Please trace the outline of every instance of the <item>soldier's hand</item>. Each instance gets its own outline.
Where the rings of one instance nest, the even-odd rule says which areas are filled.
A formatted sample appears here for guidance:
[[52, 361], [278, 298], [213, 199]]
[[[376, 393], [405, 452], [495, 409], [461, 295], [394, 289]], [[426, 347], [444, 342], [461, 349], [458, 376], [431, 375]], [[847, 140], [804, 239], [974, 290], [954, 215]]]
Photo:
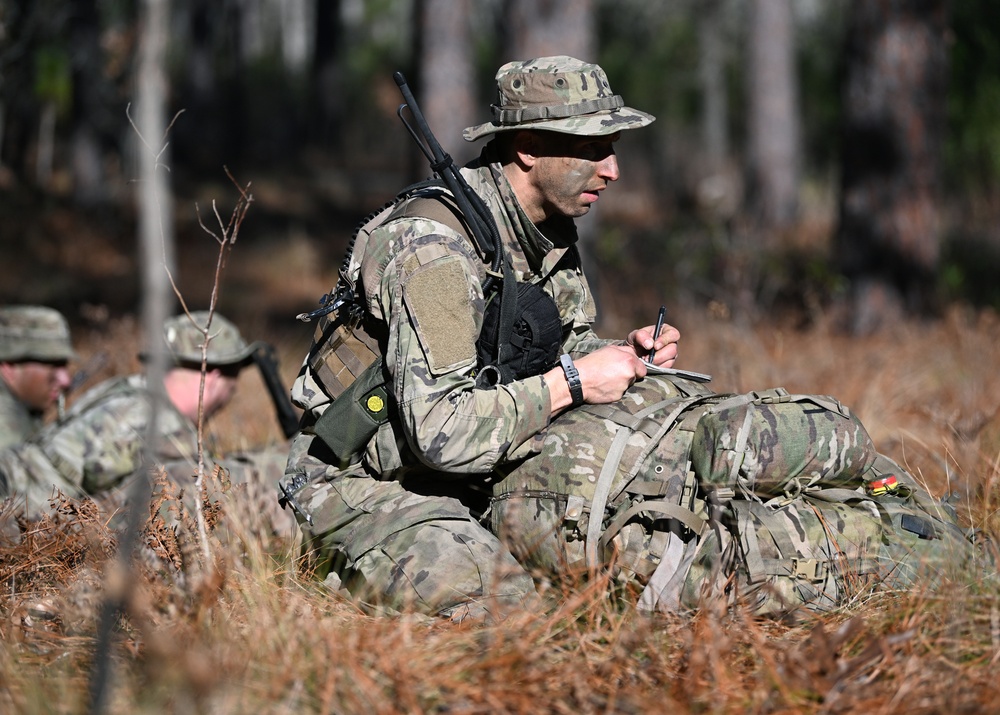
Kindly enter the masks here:
[[631, 346], [608, 345], [579, 359], [576, 364], [581, 376], [585, 401], [592, 404], [599, 404], [617, 401], [634, 382], [646, 375], [646, 367]]
[[[575, 362], [582, 385], [584, 401], [593, 404], [609, 403], [618, 400], [633, 383], [646, 375], [646, 366], [630, 345], [609, 345], [582, 357]], [[549, 387], [551, 408], [554, 415], [572, 404], [569, 388], [561, 367], [555, 367], [544, 375], [546, 383]]]
[[676, 361], [679, 353], [678, 342], [680, 338], [680, 332], [672, 326], [664, 324], [661, 329], [659, 337], [654, 340], [655, 326], [649, 326], [631, 331], [626, 340], [626, 345], [630, 346], [638, 357], [648, 360], [650, 352], [655, 351], [653, 364], [665, 367], [672, 367]]

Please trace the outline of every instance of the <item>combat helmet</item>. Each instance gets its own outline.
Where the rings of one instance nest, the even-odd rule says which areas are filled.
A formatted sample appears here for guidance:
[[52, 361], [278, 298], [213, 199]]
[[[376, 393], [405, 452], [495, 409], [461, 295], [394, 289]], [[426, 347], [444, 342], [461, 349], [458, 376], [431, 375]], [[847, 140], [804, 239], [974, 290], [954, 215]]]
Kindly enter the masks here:
[[71, 344], [70, 332], [66, 319], [58, 311], [44, 306], [20, 305], [0, 307], [0, 362], [38, 361], [43, 362], [66, 362], [76, 357]]
[[[202, 345], [205, 338], [202, 328], [208, 323], [209, 311], [191, 311], [190, 316], [182, 314], [167, 319], [164, 324], [163, 337], [168, 356], [176, 365], [200, 365], [202, 361]], [[207, 353], [207, 363], [209, 367], [243, 366], [247, 364], [258, 347], [257, 343], [248, 344], [234, 324], [219, 313], [214, 313], [208, 333], [210, 337]]]
[[654, 117], [638, 110], [625, 106], [621, 96], [613, 93], [604, 70], [599, 65], [585, 62], [568, 56], [553, 56], [507, 63], [499, 69], [496, 76], [497, 94], [496, 103], [491, 105], [492, 121], [465, 129], [463, 135], [466, 141], [474, 141], [484, 136], [514, 129], [535, 129], [588, 136], [602, 136], [647, 125], [654, 121]]

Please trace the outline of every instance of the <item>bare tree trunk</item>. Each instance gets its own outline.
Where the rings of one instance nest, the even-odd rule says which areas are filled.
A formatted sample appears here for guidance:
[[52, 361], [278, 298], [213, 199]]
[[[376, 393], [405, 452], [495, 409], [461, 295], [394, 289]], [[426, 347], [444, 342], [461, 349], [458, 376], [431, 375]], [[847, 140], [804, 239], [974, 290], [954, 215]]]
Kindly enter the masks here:
[[[144, 467], [151, 466], [157, 438], [158, 404], [165, 399], [163, 380], [166, 369], [166, 359], [162, 346], [162, 327], [168, 315], [172, 292], [169, 275], [174, 272], [175, 241], [173, 215], [173, 197], [169, 179], [169, 156], [167, 149], [166, 99], [168, 92], [166, 53], [169, 34], [169, 0], [143, 0], [145, 15], [137, 76], [137, 128], [144, 141], [137, 151], [140, 178], [138, 201], [139, 233], [143, 271], [142, 315], [145, 351], [150, 357], [146, 365], [147, 386], [154, 398], [154, 408], [147, 428], [143, 463]], [[148, 501], [149, 483], [141, 478], [128, 501], [134, 511], [140, 511]], [[138, 534], [140, 514], [130, 513], [128, 522], [130, 532]]]
[[144, 289], [142, 312], [145, 352], [150, 356], [146, 369], [147, 384], [153, 397], [152, 409], [146, 431], [141, 468], [143, 478], [136, 479], [127, 500], [126, 528], [119, 544], [118, 574], [109, 579], [116, 587], [109, 587], [98, 627], [94, 669], [90, 681], [90, 712], [103, 713], [109, 698], [112, 638], [119, 611], [127, 601], [132, 587], [131, 562], [137, 545], [150, 492], [149, 472], [152, 468], [158, 423], [159, 406], [165, 398], [163, 386], [166, 358], [161, 345], [163, 323], [167, 316], [170, 287], [166, 269], [172, 267], [173, 246], [172, 197], [167, 177], [165, 108], [167, 92], [166, 51], [169, 34], [169, 0], [142, 0], [138, 64], [135, 83], [137, 108], [135, 126], [141, 146], [136, 149], [140, 175], [138, 201], [140, 245], [143, 264]]
[[729, 130], [729, 113], [725, 73], [729, 47], [725, 30], [726, 9], [734, 4], [728, 0], [701, 0], [697, 19], [699, 55], [698, 77], [702, 104], [700, 117], [701, 145], [697, 163], [694, 168], [694, 191], [699, 212], [713, 229], [722, 229], [741, 209], [743, 177], [730, 153]]
[[569, 55], [588, 62], [596, 62], [597, 43], [594, 22], [594, 0], [507, 0], [504, 11], [505, 23], [508, 33], [504, 41], [505, 61], [530, 59], [536, 57], [555, 55]]
[[341, 131], [344, 115], [343, 99], [344, 95], [343, 82], [344, 71], [341, 48], [343, 33], [341, 18], [341, 0], [315, 0], [314, 12], [315, 28], [311, 74], [313, 85], [312, 91], [317, 101], [317, 111], [309, 113], [315, 123], [314, 138], [335, 152], [340, 151]]
[[46, 101], [42, 106], [41, 116], [40, 114], [35, 166], [36, 183], [44, 189], [48, 189], [51, 182], [54, 162], [56, 111], [55, 101]]
[[105, 174], [100, 121], [108, 99], [100, 40], [101, 31], [99, 11], [95, 0], [77, 0], [73, 4], [73, 14], [71, 19], [72, 129], [70, 144], [74, 197], [81, 204], [92, 204], [108, 199], [110, 193]]
[[315, 7], [307, 0], [282, 0], [279, 4], [281, 23], [281, 36], [282, 52], [286, 70], [291, 74], [296, 75], [306, 68], [308, 60], [312, 52], [312, 45], [313, 39], [308, 30], [315, 25], [315, 18], [312, 12]]
[[140, 176], [138, 200], [139, 231], [144, 282], [143, 312], [146, 344], [152, 353], [158, 353], [161, 328], [166, 317], [171, 290], [167, 272], [174, 272], [174, 254], [173, 196], [169, 180], [169, 156], [167, 143], [166, 100], [168, 93], [168, 78], [166, 64], [166, 50], [169, 33], [169, 0], [142, 0], [145, 19], [139, 53], [136, 86], [136, 125], [142, 141], [136, 152]]
[[939, 180], [945, 123], [947, 67], [947, 0], [899, 0], [853, 3], [847, 35], [840, 221], [835, 247], [841, 268], [851, 281], [852, 331], [865, 334], [894, 319], [904, 310], [923, 312], [934, 306], [931, 288], [939, 257]]
[[724, 71], [726, 49], [722, 23], [722, 11], [725, 0], [703, 0], [698, 17], [699, 55], [699, 80], [703, 102], [701, 117], [701, 131], [706, 163], [710, 172], [718, 171], [728, 156], [729, 151], [727, 130], [728, 112]]
[[421, 27], [419, 52], [420, 106], [430, 126], [446, 151], [461, 165], [478, 153], [478, 145], [469, 144], [462, 139], [462, 129], [476, 123], [474, 62], [470, 28], [471, 0], [423, 0], [419, 22]]
[[751, 0], [748, 43], [748, 162], [749, 186], [756, 216], [764, 228], [780, 227], [791, 223], [798, 213], [797, 198], [800, 162], [800, 133], [794, 62], [794, 24], [790, 0]]
[[186, 64], [187, 78], [191, 89], [190, 94], [193, 101], [199, 105], [210, 102], [217, 90], [216, 68], [213, 59], [213, 23], [218, 21], [221, 11], [217, 10], [213, 13], [212, 9], [208, 4], [196, 3], [189, 8], [188, 21], [188, 35], [187, 39], [189, 58]]

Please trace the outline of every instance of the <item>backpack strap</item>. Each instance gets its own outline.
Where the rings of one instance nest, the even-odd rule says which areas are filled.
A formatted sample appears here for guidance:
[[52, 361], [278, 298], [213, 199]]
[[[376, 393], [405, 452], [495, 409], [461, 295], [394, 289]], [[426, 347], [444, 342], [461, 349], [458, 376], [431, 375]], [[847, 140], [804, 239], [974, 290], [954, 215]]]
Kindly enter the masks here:
[[[616, 498], [633, 479], [650, 453], [655, 449], [660, 440], [675, 423], [682, 413], [696, 403], [705, 400], [705, 395], [681, 400], [666, 400], [653, 404], [633, 415], [611, 405], [588, 405], [586, 409], [619, 424], [595, 487], [586, 533], [585, 551], [588, 568], [598, 568], [599, 545], [607, 543], [627, 523], [627, 518], [619, 522], [616, 517], [616, 530], [606, 538], [602, 538], [604, 512], [610, 498]], [[628, 440], [634, 432], [637, 427], [650, 439], [612, 495], [612, 489]], [[683, 512], [682, 524], [701, 520], [694, 513], [681, 506], [651, 501], [643, 501], [636, 504], [655, 504], [665, 506], [675, 506], [679, 513]], [[674, 407], [662, 420], [650, 420], [650, 416], [668, 406]], [[629, 519], [644, 510], [640, 508], [628, 515]]]

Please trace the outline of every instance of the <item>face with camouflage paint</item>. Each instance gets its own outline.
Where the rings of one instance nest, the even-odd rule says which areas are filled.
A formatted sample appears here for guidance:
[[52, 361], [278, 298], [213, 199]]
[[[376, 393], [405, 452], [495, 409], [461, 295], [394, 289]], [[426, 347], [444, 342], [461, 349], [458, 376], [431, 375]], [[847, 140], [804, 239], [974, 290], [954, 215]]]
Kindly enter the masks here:
[[514, 149], [518, 159], [517, 166], [524, 172], [523, 181], [512, 182], [522, 207], [533, 222], [538, 223], [550, 217], [560, 215], [573, 218], [585, 215], [604, 189], [619, 178], [619, 170], [613, 144], [620, 137], [619, 133], [606, 136], [585, 136], [550, 132], [524, 131], [514, 139]]

